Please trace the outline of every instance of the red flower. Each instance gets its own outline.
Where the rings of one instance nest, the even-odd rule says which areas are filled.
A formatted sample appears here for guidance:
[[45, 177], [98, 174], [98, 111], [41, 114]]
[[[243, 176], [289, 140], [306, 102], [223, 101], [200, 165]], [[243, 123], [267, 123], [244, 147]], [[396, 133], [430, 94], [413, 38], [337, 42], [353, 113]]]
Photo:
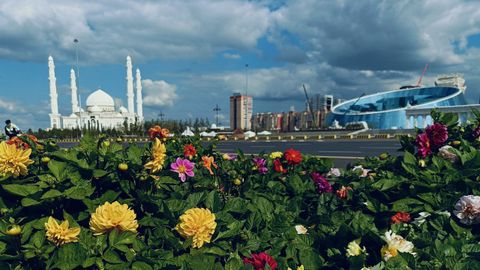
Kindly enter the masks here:
[[418, 134], [416, 138], [416, 147], [417, 145], [419, 155], [424, 158], [425, 157], [432, 153], [430, 145], [430, 141], [429, 137], [427, 133], [420, 133], [422, 134]]
[[393, 224], [402, 223], [408, 223], [411, 219], [410, 214], [406, 212], [398, 212], [393, 216], [391, 218], [391, 223]]
[[274, 166], [274, 170], [277, 172], [284, 173], [288, 172], [287, 171], [283, 166], [280, 160], [279, 159], [275, 159], [273, 162]]
[[184, 145], [184, 156], [189, 159], [192, 159], [196, 154], [196, 148], [191, 144], [186, 144], [188, 145]]
[[284, 156], [287, 161], [288, 164], [291, 165], [295, 165], [301, 163], [302, 159], [302, 155], [301, 152], [298, 151], [293, 149], [289, 149], [285, 151]]
[[437, 149], [444, 145], [445, 143], [448, 139], [448, 131], [446, 126], [442, 124], [438, 123], [428, 126], [425, 130], [426, 134], [427, 133], [431, 143], [432, 148]]
[[266, 253], [264, 252], [260, 252], [262, 253], [255, 254], [251, 254], [251, 258], [244, 258], [243, 261], [244, 265], [245, 265], [249, 264], [253, 266], [255, 270], [264, 270], [266, 265], [267, 264], [268, 264], [271, 270], [276, 270], [277, 266], [277, 263], [274, 258], [273, 258]]
[[163, 139], [168, 137], [169, 135], [169, 130], [165, 128], [161, 128], [161, 127], [157, 125], [152, 127], [148, 130], [148, 134], [151, 140], [153, 140], [156, 138], [158, 138]]
[[352, 190], [352, 188], [348, 186], [347, 187], [343, 186], [342, 185], [341, 189], [337, 190], [336, 193], [337, 197], [341, 199], [347, 199], [348, 195], [348, 191], [351, 190]]

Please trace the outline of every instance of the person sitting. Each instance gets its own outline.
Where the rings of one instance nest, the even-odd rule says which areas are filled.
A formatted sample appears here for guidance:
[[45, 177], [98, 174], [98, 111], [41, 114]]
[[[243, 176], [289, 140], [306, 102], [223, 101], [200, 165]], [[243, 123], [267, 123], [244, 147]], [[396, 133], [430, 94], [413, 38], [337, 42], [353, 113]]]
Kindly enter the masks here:
[[10, 121], [12, 120], [6, 120], [5, 123], [6, 124], [5, 129], [5, 133], [9, 138], [10, 139], [17, 136], [19, 134], [21, 134], [21, 132], [19, 128], [14, 124]]

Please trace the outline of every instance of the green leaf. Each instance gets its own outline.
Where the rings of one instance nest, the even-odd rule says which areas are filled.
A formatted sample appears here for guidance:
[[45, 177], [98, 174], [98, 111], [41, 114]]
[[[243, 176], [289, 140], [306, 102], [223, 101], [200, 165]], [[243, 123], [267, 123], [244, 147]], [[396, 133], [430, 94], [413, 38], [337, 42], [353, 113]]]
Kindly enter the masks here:
[[231, 255], [227, 262], [225, 266], [225, 270], [237, 270], [244, 265], [238, 253], [235, 253]]
[[205, 192], [201, 192], [199, 193], [194, 193], [188, 196], [187, 201], [186, 199], [187, 204], [186, 204], [185, 208], [188, 209], [195, 207], [197, 207], [199, 204], [203, 199], [205, 195]]
[[3, 189], [8, 192], [15, 195], [23, 196], [23, 197], [34, 194], [40, 191], [42, 189], [36, 185], [25, 185], [13, 184], [9, 184], [7, 185], [2, 185]]
[[376, 182], [372, 184], [372, 187], [381, 191], [385, 191], [391, 189], [400, 185], [404, 182], [403, 181], [401, 178], [396, 178], [398, 179], [381, 179]]
[[217, 236], [214, 241], [216, 241], [225, 238], [231, 237], [236, 235], [239, 234], [239, 233], [243, 226], [245, 222], [246, 221], [236, 221], [227, 225], [228, 230], [222, 230]]
[[3, 242], [0, 242], [0, 254], [4, 253], [4, 252], [6, 249], [7, 244]]
[[55, 160], [51, 160], [48, 164], [48, 167], [50, 171], [55, 177], [58, 181], [61, 181], [65, 180], [68, 175], [67, 169], [68, 163]]
[[95, 189], [94, 188], [90, 183], [79, 186], [75, 186], [66, 190], [65, 190], [64, 194], [69, 198], [78, 200], [82, 200], [86, 198], [85, 197], [89, 196], [93, 193]]
[[104, 260], [110, 263], [119, 264], [124, 262], [120, 257], [117, 252], [116, 252], [113, 250], [108, 250], [103, 256]]
[[287, 186], [291, 188], [296, 195], [302, 194], [306, 190], [306, 186], [299, 176], [295, 174], [295, 175], [287, 180]]
[[304, 267], [306, 269], [320, 269], [323, 264], [323, 258], [311, 249], [305, 249], [307, 250], [301, 249], [303, 250], [299, 250], [299, 258], [301, 263]]
[[412, 165], [417, 166], [417, 160], [415, 156], [409, 152], [404, 152], [404, 154], [403, 163]]
[[211, 191], [207, 196], [205, 202], [205, 206], [213, 212], [217, 212], [220, 211], [222, 203], [220, 196], [219, 197], [218, 192], [214, 191]]
[[55, 189], [50, 189], [52, 190], [49, 190], [42, 195], [41, 199], [44, 199], [55, 198], [63, 195], [62, 192], [59, 191]]
[[82, 265], [85, 260], [86, 260], [87, 256], [86, 250], [82, 248], [79, 243], [70, 243], [61, 246], [54, 254], [52, 258], [54, 263], [54, 268], [58, 268], [63, 270], [67, 270], [74, 269]]
[[140, 261], [137, 261], [132, 264], [132, 270], [152, 270], [153, 268], [148, 264], [144, 262]]
[[40, 204], [40, 202], [35, 200], [28, 197], [24, 197], [26, 198], [22, 198], [21, 203], [21, 204], [23, 207], [27, 207], [36, 205]]
[[108, 174], [108, 172], [103, 170], [98, 169], [94, 169], [92, 174], [95, 179], [98, 179], [103, 177]]
[[41, 248], [44, 242], [45, 238], [45, 231], [38, 231], [32, 236], [31, 241], [31, 243], [37, 248]]
[[132, 244], [135, 239], [136, 235], [134, 233], [130, 232], [121, 232], [117, 230], [112, 230], [109, 234], [109, 245], [112, 247], [114, 247], [118, 245], [131, 244]]

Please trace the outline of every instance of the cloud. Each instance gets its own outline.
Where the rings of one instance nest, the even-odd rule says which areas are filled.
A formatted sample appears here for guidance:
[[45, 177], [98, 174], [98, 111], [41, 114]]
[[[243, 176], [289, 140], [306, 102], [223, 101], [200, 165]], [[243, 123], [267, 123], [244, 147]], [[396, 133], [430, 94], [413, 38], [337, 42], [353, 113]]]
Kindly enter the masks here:
[[155, 107], [153, 106], [167, 107], [172, 106], [178, 97], [176, 93], [177, 88], [176, 85], [167, 83], [166, 81], [160, 80], [156, 81], [148, 79], [144, 79], [146, 80], [142, 80], [143, 92], [143, 105], [148, 106]]
[[0, 97], [0, 110], [8, 112], [13, 112], [17, 109], [21, 109], [21, 107], [19, 108], [14, 102], [10, 102], [2, 99]]
[[242, 57], [238, 54], [227, 53], [223, 53], [223, 57], [227, 59], [231, 59], [236, 60], [241, 58]]
[[[329, 65], [353, 69], [376, 70], [406, 70], [421, 69], [426, 62], [435, 65], [445, 65], [460, 64], [464, 62], [464, 58], [458, 53], [455, 43], [461, 48], [467, 48], [467, 37], [480, 32], [480, 13], [471, 10], [478, 10], [478, 3], [471, 1], [423, 1], [419, 4], [406, 1], [358, 1], [354, 2], [346, 1], [325, 1], [305, 0], [303, 1], [290, 1], [275, 12], [272, 16], [276, 26], [271, 38], [274, 43], [282, 47], [291, 46], [305, 49], [310, 61], [321, 62], [326, 61]], [[290, 61], [298, 62], [299, 57], [295, 57]]]
[[201, 0], [197, 1], [137, 1], [115, 0], [101, 1], [87, 0], [74, 3], [57, 0], [26, 0], [20, 5], [14, 0], [5, 0], [0, 2], [0, 57], [21, 60], [44, 60], [48, 54], [54, 55], [55, 59], [73, 61], [75, 55], [74, 38], [78, 39], [79, 60], [91, 64], [98, 63], [115, 62], [129, 54], [141, 61], [159, 58], [204, 58], [225, 50], [251, 50], [256, 46], [258, 39], [264, 35], [270, 25], [270, 12], [268, 8], [259, 3], [236, 0], [218, 1]]

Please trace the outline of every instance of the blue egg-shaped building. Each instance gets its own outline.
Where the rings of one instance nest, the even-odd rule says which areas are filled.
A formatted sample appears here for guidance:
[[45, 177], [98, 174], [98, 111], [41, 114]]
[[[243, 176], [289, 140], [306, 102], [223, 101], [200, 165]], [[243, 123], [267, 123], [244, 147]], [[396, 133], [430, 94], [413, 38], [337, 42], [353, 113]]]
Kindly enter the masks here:
[[327, 118], [327, 122], [331, 127], [336, 120], [340, 126], [345, 126], [350, 123], [365, 121], [370, 129], [402, 129], [413, 127], [407, 120], [406, 113], [406, 109], [421, 109], [438, 107], [463, 105], [467, 104], [464, 95], [464, 87], [435, 86], [433, 87], [418, 87], [389, 91], [362, 96], [339, 104], [333, 108]]

